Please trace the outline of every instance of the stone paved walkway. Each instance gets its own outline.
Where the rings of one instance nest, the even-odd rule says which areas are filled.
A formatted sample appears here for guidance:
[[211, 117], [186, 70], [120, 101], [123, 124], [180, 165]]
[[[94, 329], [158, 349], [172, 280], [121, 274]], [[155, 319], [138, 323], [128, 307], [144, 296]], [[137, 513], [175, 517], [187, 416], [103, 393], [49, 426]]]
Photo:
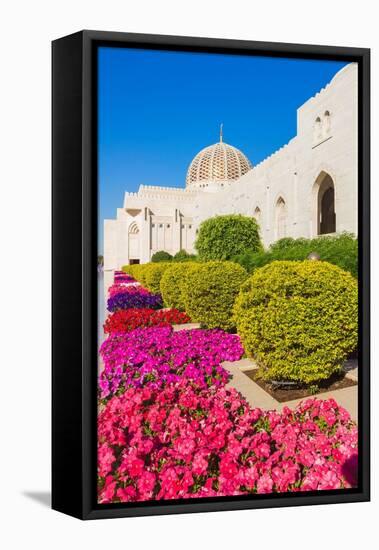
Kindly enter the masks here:
[[[242, 394], [252, 407], [258, 407], [264, 410], [276, 410], [280, 411], [286, 406], [293, 408], [304, 399], [299, 399], [281, 403], [274, 398], [253, 381], [244, 374], [244, 371], [252, 370], [257, 368], [256, 364], [249, 359], [241, 359], [243, 360], [232, 362], [225, 362], [221, 364], [231, 373], [232, 377], [227, 386], [233, 387]], [[315, 396], [319, 399], [326, 399], [333, 398], [350, 413], [353, 420], [358, 421], [358, 395], [357, 386], [352, 386], [342, 389], [318, 394]], [[357, 370], [357, 365], [352, 370]]]
[[184, 330], [192, 329], [196, 329], [200, 328], [200, 324], [198, 323], [186, 323], [184, 324], [177, 324], [172, 325], [173, 327], [174, 332]]

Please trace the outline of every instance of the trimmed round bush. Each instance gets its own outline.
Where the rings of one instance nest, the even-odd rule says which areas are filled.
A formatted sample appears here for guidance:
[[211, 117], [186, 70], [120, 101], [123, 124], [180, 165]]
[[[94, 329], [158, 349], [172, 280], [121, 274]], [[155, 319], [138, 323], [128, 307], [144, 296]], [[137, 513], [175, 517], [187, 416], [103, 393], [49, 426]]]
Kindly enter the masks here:
[[157, 262], [159, 263], [154, 263], [144, 264], [145, 271], [142, 275], [144, 282], [145, 286], [153, 293], [160, 293], [160, 282], [162, 277], [164, 273], [172, 264], [168, 262]]
[[173, 256], [169, 253], [163, 250], [162, 251], [158, 251], [152, 255], [151, 261], [154, 262], [164, 262], [171, 261], [173, 258]]
[[246, 216], [233, 214], [213, 217], [206, 220], [201, 223], [195, 245], [199, 255], [199, 259], [203, 261], [216, 260], [228, 260], [239, 254], [243, 253], [247, 248], [255, 252], [262, 249], [259, 233], [259, 226], [254, 218]]
[[356, 348], [358, 331], [358, 291], [357, 282], [351, 274], [327, 262], [307, 260], [303, 262], [285, 261], [277, 261], [257, 270], [243, 285], [234, 307], [235, 321], [247, 355], [256, 359], [259, 365], [262, 377], [267, 380], [293, 381], [309, 384], [327, 379], [334, 373], [339, 372], [344, 359]]
[[182, 287], [183, 283], [186, 279], [189, 270], [198, 264], [188, 261], [183, 262], [178, 262], [170, 265], [163, 274], [160, 283], [160, 290], [165, 306], [183, 311], [185, 310], [184, 298], [182, 294]]
[[182, 293], [185, 310], [194, 322], [198, 322], [203, 326], [209, 328], [220, 328], [229, 331], [235, 328], [232, 312], [234, 302], [239, 292], [241, 286], [248, 276], [246, 271], [240, 266], [232, 262], [224, 261], [212, 261], [208, 262], [196, 264], [193, 268], [188, 271], [187, 276], [182, 284]]

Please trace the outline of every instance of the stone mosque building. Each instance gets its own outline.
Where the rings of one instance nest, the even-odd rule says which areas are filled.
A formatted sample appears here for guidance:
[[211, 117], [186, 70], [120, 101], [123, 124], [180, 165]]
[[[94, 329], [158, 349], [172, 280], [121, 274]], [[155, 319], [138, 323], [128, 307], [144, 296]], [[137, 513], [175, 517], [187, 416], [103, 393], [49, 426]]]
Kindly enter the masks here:
[[287, 144], [254, 167], [242, 151], [224, 142], [221, 129], [219, 142], [204, 148], [195, 157], [189, 166], [184, 188], [160, 187], [141, 185], [136, 193], [125, 193], [124, 205], [117, 209], [116, 219], [104, 221], [104, 271], [112, 271], [126, 264], [149, 262], [155, 251], [164, 250], [172, 254], [182, 249], [192, 253], [198, 227], [203, 220], [217, 215], [235, 213], [255, 217], [259, 224], [262, 239], [265, 246], [283, 237], [310, 237], [347, 231], [357, 234], [358, 198], [357, 164], [358, 130], [358, 98], [357, 65], [352, 63], [340, 70], [327, 86], [297, 109], [297, 134]]

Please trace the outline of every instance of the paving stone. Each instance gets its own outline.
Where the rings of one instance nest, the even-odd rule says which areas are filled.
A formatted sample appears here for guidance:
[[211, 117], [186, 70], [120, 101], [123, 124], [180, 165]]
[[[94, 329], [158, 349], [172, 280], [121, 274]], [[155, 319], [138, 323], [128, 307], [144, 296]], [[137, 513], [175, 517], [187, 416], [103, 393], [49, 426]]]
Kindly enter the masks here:
[[244, 358], [237, 361], [231, 362], [227, 361], [221, 364], [225, 366], [230, 365], [232, 365], [238, 367], [242, 372], [247, 371], [253, 370], [258, 368], [258, 366], [254, 360], [248, 358]]
[[[321, 393], [311, 397], [326, 400], [332, 398], [340, 405], [346, 409], [350, 414], [353, 420], [358, 421], [358, 386], [351, 386], [349, 387], [329, 392]], [[285, 406], [293, 408], [304, 399], [296, 399], [298, 400], [289, 401], [284, 403], [280, 403], [280, 410]]]
[[173, 327], [174, 332], [183, 330], [194, 329], [198, 329], [200, 328], [200, 324], [198, 323], [186, 323], [184, 324], [180, 324], [172, 325]]
[[344, 375], [348, 378], [354, 381], [358, 382], [358, 360], [356, 359], [351, 359], [344, 362], [343, 369], [346, 374]]
[[258, 407], [265, 410], [277, 409], [278, 402], [254, 382], [249, 379], [240, 369], [235, 363], [239, 362], [224, 362], [223, 365], [232, 375], [232, 379], [228, 382], [227, 386], [232, 387], [241, 393], [252, 407]]
[[[231, 374], [232, 378], [227, 385], [234, 388], [241, 393], [252, 407], [257, 407], [266, 410], [274, 410], [281, 411], [285, 405], [294, 409], [304, 398], [280, 403], [253, 381], [245, 375], [237, 365], [238, 361], [234, 362], [224, 362], [223, 365]], [[352, 386], [343, 389], [317, 394], [311, 397], [324, 400], [332, 398], [349, 412], [353, 420], [358, 421], [358, 386]]]

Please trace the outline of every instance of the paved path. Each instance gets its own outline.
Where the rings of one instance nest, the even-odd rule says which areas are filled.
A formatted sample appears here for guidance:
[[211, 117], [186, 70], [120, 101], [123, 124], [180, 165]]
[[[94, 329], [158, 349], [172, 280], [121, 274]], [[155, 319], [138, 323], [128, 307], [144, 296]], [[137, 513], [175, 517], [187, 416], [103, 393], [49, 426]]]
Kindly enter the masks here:
[[[356, 421], [358, 420], [358, 386], [351, 386], [343, 389], [322, 393], [315, 396], [319, 399], [328, 399], [332, 398], [336, 400], [336, 402], [347, 410], [350, 414], [352, 419]], [[301, 399], [300, 399], [278, 404], [283, 408], [285, 405], [291, 408], [297, 407], [295, 406], [303, 400]]]
[[184, 330], [192, 329], [196, 329], [200, 328], [200, 324], [198, 323], [186, 323], [184, 324], [177, 324], [172, 325], [173, 327], [174, 332]]
[[[231, 373], [232, 378], [228, 383], [228, 387], [233, 387], [242, 394], [251, 406], [260, 408], [264, 410], [276, 410], [280, 411], [286, 406], [293, 408], [305, 398], [280, 403], [253, 381], [245, 375], [243, 371], [251, 370], [257, 367], [255, 363], [247, 358], [242, 360], [233, 362], [225, 362], [221, 364]], [[334, 398], [338, 404], [345, 408], [350, 414], [353, 420], [358, 421], [358, 386], [352, 386], [342, 389], [318, 394], [315, 396], [319, 399], [325, 399]]]

